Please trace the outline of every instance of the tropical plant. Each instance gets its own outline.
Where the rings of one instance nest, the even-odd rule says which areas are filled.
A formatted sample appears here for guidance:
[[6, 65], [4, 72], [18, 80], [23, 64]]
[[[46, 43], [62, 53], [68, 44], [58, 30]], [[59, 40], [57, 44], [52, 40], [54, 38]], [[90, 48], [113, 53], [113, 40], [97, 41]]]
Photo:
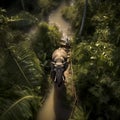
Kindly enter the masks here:
[[3, 120], [9, 120], [7, 119], [11, 120], [16, 119], [16, 120], [27, 119], [32, 120], [36, 118], [36, 114], [40, 105], [41, 97], [37, 97], [39, 96], [34, 93], [34, 92], [29, 89], [23, 89], [19, 87], [21, 86], [15, 86], [11, 88], [11, 89], [3, 91], [1, 95], [0, 96], [0, 103], [1, 107], [0, 112], [0, 119]]
[[[114, 102], [111, 107], [115, 108], [114, 110], [111, 108], [110, 107], [109, 102], [110, 104], [113, 100], [114, 98], [114, 101], [118, 101], [120, 98], [118, 97], [116, 98], [117, 93], [115, 94], [114, 95], [115, 90], [117, 92], [119, 88], [115, 85], [118, 84], [119, 84], [119, 78], [117, 74], [117, 70], [119, 71], [119, 69], [116, 69], [117, 68], [115, 60], [116, 61], [118, 59], [114, 59], [113, 55], [117, 52], [113, 45], [107, 43], [99, 42], [93, 43], [95, 42], [89, 43], [83, 42], [78, 45], [73, 54], [73, 59], [75, 79], [77, 91], [79, 98], [81, 102], [85, 107], [87, 111], [88, 114], [91, 110], [91, 112], [89, 115], [89, 119], [99, 119], [99, 117], [102, 119], [111, 119], [115, 118], [113, 114], [108, 114], [114, 112], [115, 115], [116, 113], [116, 120], [119, 118], [119, 110]], [[114, 111], [118, 110], [117, 111], [117, 112]]]
[[120, 116], [119, 113], [120, 111], [118, 102], [120, 99], [118, 91], [119, 91], [119, 80], [120, 78], [118, 74], [119, 70], [119, 48], [119, 34], [115, 34], [119, 32], [119, 18], [115, 17], [119, 10], [113, 6], [117, 4], [117, 0], [113, 2], [112, 0], [109, 4], [109, 2], [107, 0], [103, 1], [99, 1], [99, 2], [94, 4], [93, 1], [89, 1], [88, 9], [90, 10], [88, 14], [86, 19], [85, 26], [81, 40], [76, 38], [75, 40], [77, 40], [77, 45], [75, 42], [75, 45], [73, 49], [73, 56], [74, 78], [78, 96], [80, 102], [82, 107], [89, 116], [88, 115], [88, 120], [94, 120], [92, 119], [99, 120], [118, 120]]
[[38, 31], [37, 32], [36, 37], [32, 38], [35, 39], [31, 41], [35, 41], [33, 43], [33, 48], [35, 51], [35, 52], [40, 60], [41, 60], [45, 67], [46, 63], [49, 66], [48, 62], [51, 60], [51, 56], [53, 51], [59, 46], [59, 43], [61, 36], [60, 32], [59, 32], [57, 27], [55, 26], [48, 26], [48, 24], [44, 22], [42, 23], [40, 23], [38, 27]]
[[[14, 17], [10, 18], [4, 15], [4, 10], [1, 9], [1, 15], [2, 19], [0, 29], [0, 34], [1, 38], [0, 43], [0, 57], [1, 55], [0, 64], [1, 62], [0, 68], [1, 72], [0, 73], [0, 117], [1, 120], [6, 120], [11, 119], [9, 120], [15, 119], [19, 120], [20, 119], [27, 119], [31, 120], [35, 119], [38, 110], [41, 105], [42, 96], [43, 96], [45, 90], [43, 91], [42, 87], [45, 87], [45, 84], [43, 84], [44, 76], [44, 69], [42, 66], [42, 64], [34, 52], [30, 47], [30, 43], [31, 43], [27, 37], [23, 32], [19, 30], [19, 27], [17, 30], [13, 29], [10, 29], [10, 25], [9, 23], [12, 21], [16, 22], [18, 18]], [[12, 25], [11, 26], [15, 24], [11, 24]]]

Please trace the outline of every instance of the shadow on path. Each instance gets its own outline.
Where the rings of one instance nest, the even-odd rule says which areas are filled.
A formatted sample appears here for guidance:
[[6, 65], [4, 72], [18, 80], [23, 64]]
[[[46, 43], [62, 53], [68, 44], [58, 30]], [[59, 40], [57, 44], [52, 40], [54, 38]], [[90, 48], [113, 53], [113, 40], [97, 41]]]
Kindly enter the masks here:
[[[43, 105], [43, 106], [40, 111], [38, 115], [38, 119], [36, 120], [68, 120], [69, 117], [71, 112], [71, 109], [66, 102], [66, 90], [65, 86], [63, 85], [60, 87], [56, 87], [58, 86], [54, 84], [52, 87], [52, 89], [51, 89], [49, 94], [48, 97]], [[66, 107], [65, 102], [67, 105]]]
[[56, 85], [54, 85], [54, 90], [55, 88], [54, 95], [54, 110], [56, 118], [55, 120], [68, 120], [69, 116], [70, 116], [71, 110], [70, 106], [67, 106], [70, 104], [66, 102], [68, 102], [66, 98], [67, 96], [66, 92], [66, 88], [63, 84], [61, 87], [59, 87]]

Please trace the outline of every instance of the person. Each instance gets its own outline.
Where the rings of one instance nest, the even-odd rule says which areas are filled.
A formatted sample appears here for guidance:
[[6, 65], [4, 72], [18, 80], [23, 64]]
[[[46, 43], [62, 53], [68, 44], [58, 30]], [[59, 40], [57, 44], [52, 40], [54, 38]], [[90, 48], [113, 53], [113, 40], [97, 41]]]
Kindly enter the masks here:
[[67, 59], [69, 62], [70, 55], [70, 51], [71, 47], [70, 42], [70, 37], [69, 39], [66, 35], [65, 37], [62, 37], [60, 41], [60, 48], [63, 48], [67, 53]]
[[71, 48], [70, 43], [70, 39], [67, 37], [62, 37], [62, 39], [60, 41], [60, 47], [65, 47], [63, 48], [70, 49]]

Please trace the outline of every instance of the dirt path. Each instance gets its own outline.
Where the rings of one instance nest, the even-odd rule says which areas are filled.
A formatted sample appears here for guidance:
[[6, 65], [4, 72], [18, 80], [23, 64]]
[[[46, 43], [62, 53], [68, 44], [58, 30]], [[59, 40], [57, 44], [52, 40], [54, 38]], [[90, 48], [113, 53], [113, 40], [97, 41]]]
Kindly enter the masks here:
[[[53, 88], [51, 88], [47, 98], [40, 111], [38, 115], [38, 119], [36, 120], [68, 120], [71, 114], [72, 108], [72, 102], [74, 102], [74, 87], [72, 79], [72, 73], [71, 64], [69, 64], [68, 68], [65, 72], [66, 83], [60, 87], [57, 87], [54, 83], [52, 87]], [[48, 20], [50, 25], [55, 24], [58, 26], [59, 30], [67, 36], [71, 38], [73, 34], [71, 28], [70, 24], [65, 21], [62, 17], [61, 10], [66, 6], [65, 3], [62, 3], [59, 8], [51, 13]]]
[[37, 120], [55, 120], [55, 116], [54, 107], [54, 90], [55, 92], [54, 87], [51, 88], [53, 89], [51, 89], [49, 94], [44, 104], [43, 105], [41, 110], [39, 111], [38, 118]]
[[42, 109], [40, 110], [39, 115], [37, 120], [68, 120], [69, 117], [71, 112], [71, 108], [69, 107], [66, 108], [64, 104], [66, 103], [64, 103], [65, 101], [66, 91], [66, 87], [64, 86], [58, 87], [55, 85], [53, 85], [49, 95], [48, 96], [44, 104], [43, 105]]
[[[63, 33], [63, 36], [69, 36], [67, 37], [72, 38], [73, 34], [73, 33], [70, 23], [69, 23], [66, 21], [65, 20], [62, 16], [61, 10], [62, 11], [68, 4], [64, 2], [66, 1], [63, 1], [59, 7], [55, 10], [53, 10], [50, 14], [48, 18], [48, 23], [51, 25], [56, 25], [59, 29], [59, 31]], [[71, 1], [72, 3], [72, 0]]]
[[[68, 120], [70, 116], [72, 111], [72, 107], [73, 107], [72, 105], [74, 101], [74, 86], [72, 80], [72, 75], [71, 66], [69, 65], [67, 70], [65, 72], [66, 81], [65, 85], [63, 85], [60, 87], [59, 87], [55, 84], [53, 84], [51, 90], [50, 88], [50, 92], [49, 92], [47, 97], [43, 105], [41, 110], [40, 110], [38, 119], [36, 120]], [[69, 97], [69, 101], [68, 99]]]

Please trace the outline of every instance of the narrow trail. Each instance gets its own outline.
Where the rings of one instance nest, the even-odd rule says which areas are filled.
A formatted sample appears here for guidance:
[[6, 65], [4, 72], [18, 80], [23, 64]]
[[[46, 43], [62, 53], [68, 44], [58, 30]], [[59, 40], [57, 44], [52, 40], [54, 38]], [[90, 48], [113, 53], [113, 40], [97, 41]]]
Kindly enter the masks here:
[[[55, 84], [52, 85], [49, 92], [47, 97], [41, 109], [40, 110], [38, 115], [39, 115], [37, 120], [68, 120], [70, 118], [72, 111], [73, 113], [72, 109], [73, 107], [72, 105], [74, 101], [74, 96], [75, 98], [74, 93], [73, 86], [74, 86], [72, 81], [71, 66], [69, 65], [67, 70], [65, 72], [66, 81], [65, 85], [63, 85], [60, 87], [59, 87]], [[71, 105], [68, 105], [68, 101], [66, 97], [68, 96], [73, 98], [72, 99]]]
[[[72, 105], [74, 101], [74, 87], [72, 79], [72, 70], [71, 68], [72, 64], [69, 64], [68, 68], [67, 69], [64, 74], [65, 74], [66, 81], [65, 84], [60, 87], [59, 87], [54, 84], [52, 86], [50, 89], [50, 92], [49, 92], [47, 97], [42, 107], [39, 112], [37, 120], [68, 120], [71, 114], [72, 110]], [[59, 30], [64, 34], [62, 35], [69, 36], [67, 37], [72, 38], [73, 34], [71, 27], [71, 25], [62, 18], [61, 10], [66, 6], [66, 3], [64, 1], [60, 6], [49, 15], [48, 22], [50, 25], [54, 25], [58, 26]], [[69, 103], [70, 101], [70, 105]], [[71, 1], [72, 3], [72, 0]]]
[[39, 112], [37, 120], [55, 120], [55, 116], [54, 107], [54, 90], [55, 92], [54, 87], [51, 88], [53, 89], [51, 89], [49, 94], [47, 98], [46, 99], [46, 100], [41, 109]]
[[67, 108], [63, 105], [65, 104], [63, 100], [65, 100], [65, 98], [64, 98], [66, 94], [66, 87], [64, 86], [58, 87], [55, 85], [53, 85], [51, 90], [50, 91], [50, 92], [44, 104], [43, 105], [43, 106], [39, 113], [38, 120], [68, 120], [69, 116], [71, 112], [71, 108]]
[[67, 5], [68, 7], [68, 4], [64, 2], [61, 3], [61, 4], [56, 10], [52, 11], [48, 18], [48, 23], [51, 25], [55, 25], [60, 29], [58, 30], [64, 34], [64, 36], [68, 36], [68, 37], [72, 38], [73, 34], [73, 33], [70, 23], [69, 23], [66, 21], [65, 20], [62, 16], [61, 10], [62, 11]]

